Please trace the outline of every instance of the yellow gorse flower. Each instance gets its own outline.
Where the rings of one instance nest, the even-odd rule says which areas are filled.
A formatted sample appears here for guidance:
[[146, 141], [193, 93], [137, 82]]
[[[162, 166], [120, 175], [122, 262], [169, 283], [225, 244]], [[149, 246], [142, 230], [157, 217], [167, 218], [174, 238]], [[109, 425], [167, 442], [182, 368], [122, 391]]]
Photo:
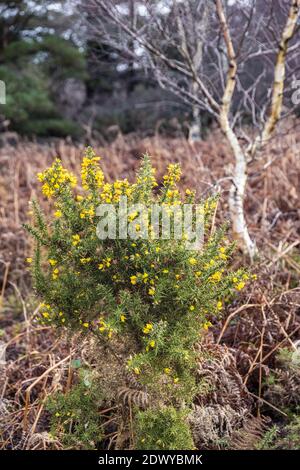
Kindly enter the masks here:
[[58, 262], [54, 259], [49, 259], [48, 261], [51, 266], [55, 266], [57, 263]]
[[73, 246], [77, 246], [80, 242], [80, 237], [77, 233], [76, 235], [72, 235], [72, 244]]
[[245, 283], [246, 282], [242, 281], [240, 282], [236, 285], [236, 289], [239, 291], [243, 289], [245, 287]]
[[91, 262], [92, 260], [92, 258], [90, 257], [86, 257], [88, 258], [81, 258], [80, 261], [81, 264], [87, 264]]
[[197, 264], [197, 259], [192, 257], [188, 259], [189, 263], [190, 264], [193, 266]]
[[58, 275], [59, 275], [59, 271], [58, 268], [56, 268], [53, 270], [52, 277], [53, 280], [57, 279]]
[[179, 164], [169, 164], [167, 173], [163, 178], [165, 186], [171, 187], [175, 186], [176, 183], [180, 181], [181, 173], [181, 169]]
[[134, 212], [133, 213], [128, 215], [128, 221], [130, 222], [134, 221], [137, 216], [138, 218], [138, 212], [136, 211]]
[[65, 169], [62, 165], [60, 160], [56, 159], [52, 166], [43, 172], [37, 175], [38, 180], [43, 183], [42, 190], [43, 194], [49, 198], [58, 195], [64, 188], [73, 187], [76, 185], [77, 181], [76, 177]]
[[148, 290], [148, 294], [151, 296], [154, 296], [155, 294], [155, 289], [156, 288], [152, 287]]
[[222, 277], [222, 272], [220, 271], [219, 271], [215, 272], [215, 273], [211, 275], [209, 279], [214, 282], [220, 282]]
[[204, 330], [208, 330], [212, 325], [213, 324], [209, 321], [205, 322], [202, 326], [202, 327]]
[[104, 176], [103, 172], [99, 166], [98, 162], [100, 161], [100, 157], [97, 157], [92, 149], [88, 148], [84, 157], [82, 161], [81, 168], [81, 176], [83, 189], [88, 190], [94, 190], [102, 188], [104, 181]]
[[107, 257], [105, 258], [104, 258], [98, 266], [98, 269], [102, 271], [106, 270], [105, 269], [110, 267], [111, 265], [112, 258], [108, 257]]
[[143, 329], [143, 333], [145, 334], [149, 334], [153, 329], [153, 324], [151, 323], [147, 323]]
[[87, 217], [91, 218], [95, 216], [95, 210], [93, 205], [89, 206], [91, 207], [85, 209], [81, 211], [80, 216], [81, 219], [87, 218]]

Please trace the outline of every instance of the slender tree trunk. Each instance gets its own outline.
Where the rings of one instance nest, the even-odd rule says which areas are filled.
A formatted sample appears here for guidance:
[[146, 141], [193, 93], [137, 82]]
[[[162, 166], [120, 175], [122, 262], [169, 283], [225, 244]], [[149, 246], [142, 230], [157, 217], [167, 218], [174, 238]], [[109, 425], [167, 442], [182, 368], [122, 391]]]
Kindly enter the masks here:
[[282, 34], [275, 66], [271, 105], [269, 114], [261, 135], [256, 138], [253, 145], [250, 150], [251, 155], [254, 156], [257, 150], [260, 150], [268, 141], [272, 135], [281, 115], [282, 109], [286, 71], [286, 58], [288, 50], [289, 41], [292, 39], [296, 29], [299, 16], [300, 6], [300, 0], [291, 0], [291, 3], [288, 17]]
[[[201, 115], [200, 111], [199, 106], [195, 105], [192, 105], [192, 119], [191, 124], [189, 130], [189, 134], [188, 138], [190, 142], [193, 142], [200, 141], [202, 136]], [[197, 94], [198, 88], [198, 84], [194, 82], [193, 85], [193, 93]]]
[[233, 183], [231, 187], [229, 198], [229, 205], [231, 216], [234, 236], [242, 249], [246, 249], [251, 259], [253, 259], [256, 253], [256, 246], [250, 236], [245, 218], [244, 203], [247, 178], [247, 162], [246, 157], [241, 147], [235, 134], [229, 126], [225, 131], [226, 136], [229, 142], [235, 157], [235, 165], [233, 175]]
[[234, 235], [242, 249], [247, 251], [251, 259], [255, 256], [256, 247], [249, 234], [245, 218], [244, 209], [244, 202], [247, 177], [247, 162], [245, 154], [239, 142], [237, 137], [230, 124], [230, 111], [232, 100], [236, 85], [237, 64], [233, 45], [225, 15], [222, 0], [215, 0], [217, 11], [223, 34], [227, 50], [228, 62], [228, 68], [226, 84], [222, 99], [219, 118], [220, 126], [228, 141], [235, 157], [235, 165], [233, 175], [233, 184], [230, 192], [229, 203]]
[[201, 118], [199, 109], [197, 106], [193, 106], [192, 109], [192, 119], [191, 124], [189, 130], [189, 137], [188, 137], [190, 142], [196, 142], [201, 140], [202, 134]]

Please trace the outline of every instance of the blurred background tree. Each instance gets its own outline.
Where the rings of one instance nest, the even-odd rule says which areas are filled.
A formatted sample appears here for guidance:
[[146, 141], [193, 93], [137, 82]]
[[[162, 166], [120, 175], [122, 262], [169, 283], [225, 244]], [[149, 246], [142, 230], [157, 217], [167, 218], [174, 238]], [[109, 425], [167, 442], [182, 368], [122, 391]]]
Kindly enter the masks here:
[[74, 23], [74, 17], [71, 10], [65, 8], [68, 2], [63, 1], [57, 2], [46, 1], [18, 0], [1, 2], [0, 7], [0, 79], [6, 83], [7, 95], [7, 103], [3, 110], [5, 121], [4, 126], [23, 134], [43, 136], [65, 136], [70, 135], [75, 136], [80, 135], [80, 128], [76, 121], [63, 113], [60, 106], [59, 91], [69, 79], [83, 81], [87, 79], [85, 56], [73, 33]]
[[[139, 66], [134, 58], [135, 53], [133, 41], [129, 44], [132, 54], [124, 54], [122, 49], [115, 44], [91, 36], [86, 20], [90, 12], [85, 7], [85, 2], [64, 0], [54, 2], [47, 0], [10, 0], [0, 2], [0, 79], [6, 83], [7, 95], [7, 103], [0, 111], [0, 131], [11, 130], [22, 135], [44, 137], [62, 137], [85, 138], [90, 141], [92, 136], [101, 139], [114, 137], [118, 131], [125, 133], [138, 131], [149, 135], [157, 130], [173, 135], [188, 131], [189, 109], [176, 96], [160, 88], [152, 75]], [[143, 20], [142, 12], [133, 8], [134, 0], [120, 2], [136, 22]]]

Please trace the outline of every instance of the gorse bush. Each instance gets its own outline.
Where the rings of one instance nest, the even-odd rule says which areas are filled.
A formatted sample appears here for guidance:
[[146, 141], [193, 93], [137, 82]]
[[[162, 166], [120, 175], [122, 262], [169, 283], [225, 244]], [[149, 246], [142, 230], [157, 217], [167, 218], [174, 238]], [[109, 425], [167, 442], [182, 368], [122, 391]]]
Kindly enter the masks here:
[[[236, 291], [242, 290], [249, 277], [243, 270], [231, 272], [228, 265], [234, 246], [226, 240], [224, 227], [217, 229], [211, 226], [217, 206], [217, 198], [213, 197], [196, 205], [194, 192], [188, 189], [183, 196], [177, 188], [181, 172], [179, 165], [170, 165], [160, 187], [155, 179], [155, 172], [148, 157], [144, 157], [135, 181], [132, 185], [125, 179], [110, 183], [106, 181], [93, 150], [88, 148], [81, 164], [82, 189], [78, 189], [76, 177], [63, 168], [59, 160], [37, 177], [42, 184], [42, 193], [52, 203], [53, 217], [47, 220], [36, 201], [32, 202], [33, 224], [26, 227], [36, 240], [36, 246], [33, 258], [27, 261], [32, 263], [32, 272], [36, 290], [43, 301], [40, 311], [39, 321], [45, 324], [93, 335], [113, 353], [121, 342], [127, 352], [121, 359], [124, 366], [146, 390], [150, 398], [150, 406], [161, 409], [165, 406], [171, 406], [178, 410], [190, 406], [201, 385], [195, 381], [193, 371], [197, 358], [197, 350], [194, 346], [199, 342], [204, 331], [210, 327], [212, 318], [220, 315], [224, 302]], [[147, 219], [149, 238], [143, 238], [139, 210], [126, 214], [129, 229], [136, 235], [130, 238], [99, 239], [95, 230], [99, 221], [96, 208], [102, 203], [111, 204], [117, 208], [121, 198], [126, 196], [129, 205], [142, 204], [148, 208], [156, 202], [174, 214], [174, 208], [190, 203], [203, 216], [204, 242], [200, 250], [187, 249], [187, 234], [183, 232], [181, 239], [155, 237], [153, 227]], [[172, 227], [174, 232], [176, 223], [174, 218]]]

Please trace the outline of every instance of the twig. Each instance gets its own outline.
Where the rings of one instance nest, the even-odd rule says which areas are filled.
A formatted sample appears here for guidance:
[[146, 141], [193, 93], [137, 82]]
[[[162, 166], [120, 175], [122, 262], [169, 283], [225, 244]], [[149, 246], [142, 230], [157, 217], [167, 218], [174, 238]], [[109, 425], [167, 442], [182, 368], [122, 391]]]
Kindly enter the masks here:
[[247, 305], [243, 305], [238, 308], [228, 316], [220, 333], [217, 342], [217, 344], [219, 344], [224, 334], [224, 333], [233, 317], [242, 311], [253, 307], [259, 307], [262, 305], [258, 304], [245, 304]]

